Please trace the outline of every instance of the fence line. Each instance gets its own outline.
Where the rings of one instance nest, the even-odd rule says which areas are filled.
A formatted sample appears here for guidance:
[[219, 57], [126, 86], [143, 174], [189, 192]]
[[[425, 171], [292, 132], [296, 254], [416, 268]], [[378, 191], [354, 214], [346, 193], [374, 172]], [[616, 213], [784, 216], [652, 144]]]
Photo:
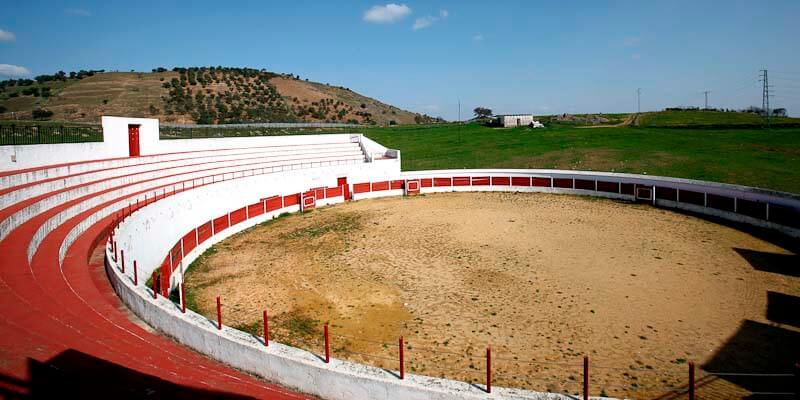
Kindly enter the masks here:
[[97, 142], [102, 142], [104, 138], [102, 128], [93, 126], [74, 126], [52, 125], [17, 125], [13, 124], [9, 125], [2, 124], [0, 127], [0, 145], [21, 145], [44, 144], [74, 143]]
[[221, 124], [217, 125], [213, 124], [163, 124], [160, 126], [167, 128], [209, 128], [226, 129], [249, 128], [355, 128], [361, 126], [357, 124], [341, 123], [315, 122], [291, 123], [286, 122], [282, 123], [270, 122], [265, 123], [252, 123], [230, 124]]
[[344, 133], [348, 130], [359, 127], [359, 125], [339, 123], [264, 123], [260, 124], [205, 125], [162, 125], [159, 130], [160, 139], [173, 139], [217, 138], [236, 137], [279, 136], [305, 134]]

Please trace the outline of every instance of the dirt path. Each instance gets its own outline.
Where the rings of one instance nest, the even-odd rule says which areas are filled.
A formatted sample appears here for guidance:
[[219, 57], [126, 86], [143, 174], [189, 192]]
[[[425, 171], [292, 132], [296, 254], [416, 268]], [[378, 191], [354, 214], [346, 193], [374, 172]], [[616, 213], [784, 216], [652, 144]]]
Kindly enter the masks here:
[[[791, 252], [742, 232], [692, 217], [644, 206], [568, 196], [537, 194], [467, 193], [362, 201], [319, 210], [303, 215], [286, 217], [243, 232], [215, 246], [216, 253], [203, 258], [189, 273], [187, 285], [201, 313], [214, 316], [215, 296], [222, 295], [227, 323], [261, 335], [261, 309], [271, 310], [274, 339], [319, 352], [322, 321], [332, 322], [334, 356], [396, 369], [397, 338], [403, 334], [409, 343], [406, 353], [407, 371], [483, 383], [485, 346], [493, 345], [496, 385], [573, 393], [580, 391], [582, 356], [587, 353], [593, 362], [592, 387], [609, 395], [647, 398], [662, 392], [642, 389], [679, 387], [685, 383], [686, 360], [734, 369], [774, 367], [775, 359], [725, 344], [748, 324], [776, 325], [766, 318], [768, 291], [800, 297], [800, 277], [757, 270], [744, 257], [762, 253], [778, 259], [797, 257]], [[738, 386], [719, 380], [713, 390], [736, 391]], [[796, 337], [800, 329], [782, 325], [783, 338]]]
[[621, 127], [635, 125], [639, 124], [640, 113], [632, 113], [627, 116], [625, 120], [617, 124], [596, 125], [578, 126], [576, 128], [600, 128]]

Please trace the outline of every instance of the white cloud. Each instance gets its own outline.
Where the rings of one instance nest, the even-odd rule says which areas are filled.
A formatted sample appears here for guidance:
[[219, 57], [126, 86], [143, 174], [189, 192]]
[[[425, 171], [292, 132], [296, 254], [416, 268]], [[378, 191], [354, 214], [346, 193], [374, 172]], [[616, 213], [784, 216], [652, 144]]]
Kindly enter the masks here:
[[21, 66], [12, 65], [8, 64], [0, 64], [0, 76], [3, 76], [12, 78], [16, 78], [28, 76], [32, 73], [26, 68]]
[[482, 34], [478, 34], [472, 37], [473, 41], [479, 42], [484, 40], [484, 36]]
[[429, 27], [441, 19], [445, 19], [449, 16], [449, 12], [446, 10], [440, 10], [439, 17], [435, 16], [427, 15], [416, 19], [412, 27], [413, 30], [417, 30], [422, 29]]
[[404, 4], [390, 3], [382, 6], [374, 6], [365, 12], [363, 18], [364, 21], [375, 23], [392, 23], [404, 18], [411, 13], [411, 9]]
[[623, 40], [623, 44], [627, 47], [632, 47], [637, 46], [641, 43], [642, 39], [639, 37], [625, 37]]
[[74, 8], [70, 8], [65, 10], [65, 13], [69, 15], [88, 17], [92, 15], [90, 11], [85, 9]]
[[631, 57], [631, 59], [636, 60], [640, 60], [641, 56], [640, 54], [633, 54]]
[[11, 42], [15, 40], [16, 38], [14, 33], [0, 29], [0, 42]]
[[424, 16], [426, 17], [417, 18], [414, 23], [412, 28], [414, 29], [412, 30], [417, 30], [426, 28], [432, 25], [436, 20], [436, 18], [431, 16]]

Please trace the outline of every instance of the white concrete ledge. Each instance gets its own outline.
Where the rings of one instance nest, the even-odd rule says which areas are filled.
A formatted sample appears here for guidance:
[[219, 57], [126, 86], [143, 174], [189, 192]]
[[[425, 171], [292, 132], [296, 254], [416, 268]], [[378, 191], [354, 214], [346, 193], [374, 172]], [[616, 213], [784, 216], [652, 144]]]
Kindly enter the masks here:
[[[206, 186], [195, 193], [185, 192], [146, 207], [121, 225], [117, 233], [118, 245], [127, 249], [125, 255], [150, 253], [140, 265], [140, 287], [133, 287], [131, 276], [122, 274], [113, 260], [110, 247], [106, 248], [107, 269], [113, 285], [125, 304], [148, 323], [192, 348], [233, 366], [294, 389], [330, 399], [484, 399], [575, 399], [571, 396], [493, 387], [493, 394], [486, 394], [482, 388], [468, 383], [409, 374], [403, 381], [388, 371], [364, 365], [337, 360], [325, 365], [317, 355], [298, 349], [273, 343], [265, 348], [261, 339], [228, 327], [217, 331], [214, 321], [189, 311], [183, 315], [176, 305], [161, 297], [154, 301], [151, 289], [143, 287], [144, 278], [159, 264], [153, 260], [162, 259], [168, 250], [190, 228], [182, 220], [185, 215], [200, 214], [202, 218], [191, 220], [191, 228], [219, 214], [219, 208], [212, 210], [202, 200], [210, 193], [223, 189], [227, 193], [239, 191], [223, 202], [228, 211], [250, 204], [253, 196], [249, 186], [256, 181], [244, 179]], [[659, 177], [574, 171], [534, 170], [474, 170], [422, 171], [392, 175], [382, 171], [360, 170], [362, 180], [351, 180], [351, 183], [397, 179], [412, 179], [463, 176], [505, 176], [560, 178], [572, 178], [673, 188], [766, 202], [800, 208], [800, 202], [795, 195], [731, 185]], [[484, 185], [480, 186], [445, 186], [421, 188], [421, 193], [483, 191], [560, 193], [632, 200], [632, 195], [592, 190], [553, 187]], [[654, 200], [657, 206], [679, 209], [773, 229], [792, 235], [799, 235], [797, 229], [718, 209], [663, 200]], [[188, 265], [210, 246], [244, 229], [288, 211], [296, 212], [300, 207], [293, 206], [265, 214], [230, 227], [209, 239], [184, 256], [183, 265]], [[272, 190], [284, 194], [299, 192], [297, 184], [306, 188], [324, 186], [317, 183], [298, 181], [303, 175], [295, 175], [273, 182]], [[182, 226], [175, 229], [169, 228], [155, 237], [149, 235], [153, 230], [152, 222], [168, 215]], [[355, 194], [354, 199], [402, 195], [402, 190], [389, 190]], [[333, 181], [336, 174], [319, 177], [321, 181]]]
[[[234, 367], [290, 388], [328, 399], [344, 400], [363, 399], [430, 399], [445, 400], [468, 399], [498, 399], [559, 400], [576, 399], [572, 396], [515, 389], [494, 387], [491, 394], [487, 394], [482, 385], [411, 374], [406, 374], [404, 380], [398, 379], [397, 372], [332, 358], [329, 364], [324, 363], [320, 355], [271, 341], [268, 347], [264, 346], [263, 339], [223, 325], [222, 331], [217, 329], [216, 323], [190, 310], [183, 314], [178, 305], [159, 295], [157, 299], [153, 299], [153, 292], [143, 284], [144, 279], [140, 277], [138, 287], [134, 286], [132, 277], [122, 274], [119, 266], [115, 263], [111, 247], [106, 245], [106, 268], [113, 287], [124, 303], [143, 320], [181, 343]], [[233, 226], [207, 240], [184, 257], [184, 263], [188, 265], [214, 244], [232, 235], [283, 213], [300, 211], [296, 205], [262, 215]]]

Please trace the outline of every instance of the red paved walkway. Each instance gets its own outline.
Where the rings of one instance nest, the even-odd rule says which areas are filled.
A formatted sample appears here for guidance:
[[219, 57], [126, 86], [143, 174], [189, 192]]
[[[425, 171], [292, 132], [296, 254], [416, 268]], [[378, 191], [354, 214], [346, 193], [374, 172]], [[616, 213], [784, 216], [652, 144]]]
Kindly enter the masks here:
[[101, 220], [84, 233], [69, 250], [61, 269], [58, 263], [58, 250], [67, 233], [91, 212], [86, 212], [61, 224], [44, 239], [30, 263], [26, 255], [28, 246], [38, 228], [62, 207], [43, 211], [13, 231], [0, 242], [0, 398], [142, 398], [249, 398], [294, 399], [307, 397], [246, 375], [190, 350], [133, 322], [124, 306], [115, 295], [105, 275], [102, 256], [106, 227], [111, 224], [111, 216]]

